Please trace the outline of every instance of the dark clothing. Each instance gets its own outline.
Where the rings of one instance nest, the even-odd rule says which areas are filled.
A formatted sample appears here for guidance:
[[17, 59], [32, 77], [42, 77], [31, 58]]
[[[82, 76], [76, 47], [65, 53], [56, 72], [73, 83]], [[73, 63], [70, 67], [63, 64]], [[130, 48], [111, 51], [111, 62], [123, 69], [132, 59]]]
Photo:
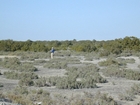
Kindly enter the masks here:
[[51, 53], [54, 53], [56, 51], [53, 49], [52, 48]]

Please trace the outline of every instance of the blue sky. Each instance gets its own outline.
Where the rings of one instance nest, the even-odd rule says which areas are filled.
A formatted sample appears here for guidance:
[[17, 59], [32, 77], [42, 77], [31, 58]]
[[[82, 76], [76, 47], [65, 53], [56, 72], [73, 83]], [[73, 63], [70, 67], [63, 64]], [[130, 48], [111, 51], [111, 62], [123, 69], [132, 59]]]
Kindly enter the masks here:
[[123, 38], [127, 36], [134, 36], [140, 39], [140, 0], [0, 0], [0, 40], [13, 39], [11, 40], [25, 41], [29, 39], [34, 41], [39, 40], [43, 41], [46, 40], [74, 40], [72, 39], [81, 40], [110, 40], [114, 39]]

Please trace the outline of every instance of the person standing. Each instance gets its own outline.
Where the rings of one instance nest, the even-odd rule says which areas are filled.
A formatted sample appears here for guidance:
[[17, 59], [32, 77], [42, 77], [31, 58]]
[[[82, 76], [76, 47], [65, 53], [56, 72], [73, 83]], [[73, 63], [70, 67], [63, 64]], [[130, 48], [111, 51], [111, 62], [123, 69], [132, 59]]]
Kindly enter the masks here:
[[53, 59], [55, 50], [54, 49], [52, 46], [51, 53], [51, 59]]

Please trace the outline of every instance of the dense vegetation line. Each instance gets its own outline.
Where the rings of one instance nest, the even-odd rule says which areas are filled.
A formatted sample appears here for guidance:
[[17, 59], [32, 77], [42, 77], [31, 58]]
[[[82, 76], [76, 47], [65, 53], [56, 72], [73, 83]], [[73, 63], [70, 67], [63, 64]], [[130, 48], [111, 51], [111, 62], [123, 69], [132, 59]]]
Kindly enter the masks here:
[[90, 52], [94, 51], [98, 52], [100, 51], [102, 55], [107, 54], [109, 55], [111, 53], [115, 54], [119, 54], [123, 52], [124, 50], [131, 51], [140, 51], [140, 39], [132, 36], [133, 37], [126, 37], [122, 39], [109, 40], [105, 41], [87, 40], [76, 41], [74, 38], [74, 40], [58, 41], [57, 40], [53, 41], [33, 41], [29, 40], [25, 41], [21, 41], [5, 40], [1, 40], [0, 43], [0, 51], [26, 51], [43, 52], [41, 51], [46, 52], [50, 51], [50, 50], [52, 46], [57, 50], [67, 50], [67, 49], [76, 51], [85, 52]]

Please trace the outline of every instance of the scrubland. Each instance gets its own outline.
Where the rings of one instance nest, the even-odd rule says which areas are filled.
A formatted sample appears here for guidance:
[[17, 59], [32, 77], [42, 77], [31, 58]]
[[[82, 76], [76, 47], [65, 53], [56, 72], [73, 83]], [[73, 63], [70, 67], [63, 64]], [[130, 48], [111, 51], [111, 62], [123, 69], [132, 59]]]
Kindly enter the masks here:
[[0, 52], [0, 98], [2, 102], [5, 99], [9, 100], [11, 104], [16, 105], [33, 105], [40, 102], [44, 105], [140, 105], [140, 53], [133, 53], [129, 54], [124, 52], [120, 54], [116, 55], [111, 54], [107, 55], [95, 52], [76, 52], [68, 50], [63, 51], [56, 51], [53, 59], [50, 59], [50, 52], [27, 52], [29, 51], [23, 52], [18, 51], [12, 52]]

